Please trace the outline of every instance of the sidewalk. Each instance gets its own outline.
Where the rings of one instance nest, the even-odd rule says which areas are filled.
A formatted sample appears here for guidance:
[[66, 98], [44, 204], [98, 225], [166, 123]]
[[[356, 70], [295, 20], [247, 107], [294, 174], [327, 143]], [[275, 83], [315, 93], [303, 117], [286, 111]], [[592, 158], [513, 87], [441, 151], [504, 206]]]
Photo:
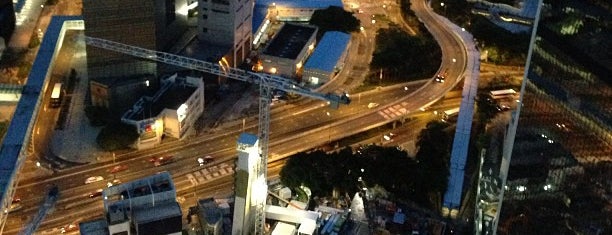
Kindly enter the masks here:
[[357, 193], [356, 193], [351, 203], [350, 208], [351, 212], [350, 217], [354, 224], [351, 230], [351, 234], [360, 235], [365, 235], [370, 234], [370, 228], [368, 222], [368, 218], [365, 210], [363, 198]]
[[[65, 161], [76, 163], [88, 163], [98, 161], [103, 157], [109, 157], [110, 154], [99, 149], [95, 141], [101, 127], [94, 127], [90, 125], [84, 111], [86, 105], [85, 103], [88, 92], [88, 79], [86, 65], [86, 58], [84, 53], [76, 53], [70, 63], [70, 67], [75, 69], [77, 73], [77, 83], [73, 92], [71, 102], [69, 105], [68, 115], [63, 130], [56, 130], [50, 144], [51, 153], [56, 156]], [[80, 52], [85, 50], [85, 46], [83, 41], [78, 41], [75, 45], [76, 51]]]
[[[8, 43], [8, 47], [15, 48], [27, 48], [30, 41], [32, 35], [37, 26], [40, 13], [44, 9], [40, 6], [46, 1], [42, 0], [23, 0], [25, 5], [21, 8], [20, 12], [15, 12], [17, 24], [15, 30], [11, 39]], [[46, 27], [46, 25], [41, 25], [41, 27]], [[17, 11], [18, 9], [14, 9]]]

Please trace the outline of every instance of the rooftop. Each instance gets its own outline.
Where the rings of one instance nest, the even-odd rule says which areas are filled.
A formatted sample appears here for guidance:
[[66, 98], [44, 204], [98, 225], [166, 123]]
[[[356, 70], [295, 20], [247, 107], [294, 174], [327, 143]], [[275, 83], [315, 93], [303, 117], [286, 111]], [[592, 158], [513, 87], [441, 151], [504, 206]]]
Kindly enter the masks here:
[[334, 6], [343, 7], [343, 4], [341, 0], [257, 0], [255, 4], [256, 6], [260, 5], [267, 6], [273, 5], [271, 4], [274, 3], [278, 6], [288, 7], [295, 8], [326, 8], [330, 6]]
[[268, 7], [274, 3], [278, 6], [293, 8], [303, 8], [320, 9], [324, 9], [330, 6], [344, 7], [341, 0], [257, 0], [254, 7], [252, 21], [252, 32], [256, 33], [258, 28], [262, 25], [265, 20], [267, 13]]
[[137, 209], [133, 211], [133, 219], [135, 224], [144, 224], [149, 222], [161, 220], [167, 218], [179, 216], [180, 218], [182, 215], [181, 209], [178, 203], [175, 201], [161, 204], [157, 204], [154, 206], [142, 208]]
[[140, 120], [157, 116], [165, 109], [170, 109], [175, 110], [189, 98], [198, 89], [197, 85], [190, 83], [187, 78], [174, 75], [173, 76], [164, 81], [161, 88], [156, 93], [153, 97], [146, 96], [140, 99], [129, 111], [125, 113], [123, 118]]
[[250, 145], [252, 146], [255, 145], [258, 139], [256, 135], [245, 133], [241, 133], [238, 139], [239, 144], [240, 143]]
[[315, 27], [302, 25], [292, 24], [285, 23], [282, 27], [277, 34], [270, 43], [265, 49], [263, 53], [264, 54], [272, 56], [290, 59], [295, 59], [306, 45], [311, 37], [315, 34], [317, 30]]
[[98, 219], [96, 220], [81, 222], [79, 225], [79, 230], [80, 234], [85, 235], [108, 235], [109, 233], [108, 229], [108, 225], [105, 219]]
[[264, 5], [256, 4], [254, 7], [253, 11], [252, 24], [252, 32], [255, 34], [260, 26], [262, 25], [267, 15], [268, 6]]
[[314, 51], [306, 63], [304, 67], [306, 69], [318, 69], [323, 71], [332, 72], [345, 50], [350, 40], [350, 35], [348, 34], [336, 31], [331, 31], [325, 33], [316, 47]]
[[190, 85], [184, 82], [178, 82], [171, 85], [159, 98], [153, 102], [153, 112], [158, 114], [164, 109], [170, 109], [175, 110], [189, 98], [197, 88]]
[[200, 207], [200, 212], [199, 216], [203, 216], [208, 223], [213, 224], [222, 219], [222, 214], [220, 209], [213, 198], [206, 198], [208, 199], [203, 199], [198, 201], [198, 203]]
[[[105, 206], [112, 205], [117, 205], [116, 202], [123, 201], [149, 195], [174, 191], [174, 186], [170, 174], [167, 172], [161, 172], [156, 174], [140, 179], [113, 186], [104, 190], [103, 195]], [[174, 198], [170, 195], [163, 196], [163, 195], [156, 196], [151, 199], [156, 202], [167, 200], [174, 200], [176, 195], [173, 194]], [[151, 204], [155, 202], [148, 202], [144, 204]], [[136, 206], [134, 202], [129, 205]]]

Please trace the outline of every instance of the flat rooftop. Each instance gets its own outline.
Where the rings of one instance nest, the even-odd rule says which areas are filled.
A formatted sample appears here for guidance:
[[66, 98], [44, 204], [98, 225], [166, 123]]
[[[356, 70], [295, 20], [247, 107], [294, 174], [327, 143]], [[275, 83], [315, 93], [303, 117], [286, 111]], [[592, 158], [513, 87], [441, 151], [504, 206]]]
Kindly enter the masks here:
[[165, 109], [171, 109], [176, 110], [182, 104], [194, 93], [197, 88], [191, 85], [186, 83], [182, 80], [177, 79], [168, 89], [164, 91], [158, 99], [145, 102], [144, 107], [137, 112], [131, 115], [132, 118], [143, 117], [149, 118], [154, 117], [158, 115]]
[[296, 59], [298, 55], [308, 42], [309, 38], [316, 32], [316, 28], [308, 26], [304, 26], [295, 24], [289, 24], [285, 23], [280, 30], [263, 52], [264, 54], [277, 57], [291, 59]]
[[82, 222], [79, 224], [79, 231], [81, 235], [108, 235], [109, 233], [108, 229], [108, 225], [105, 219], [103, 218], [101, 219], [94, 220], [90, 221]]
[[350, 40], [350, 35], [345, 33], [335, 31], [331, 31], [325, 33], [318, 44], [310, 57], [303, 68], [308, 69], [319, 69], [323, 71], [332, 72], [345, 51]]
[[142, 224], [167, 218], [176, 217], [176, 216], [181, 217], [182, 215], [181, 209], [177, 202], [173, 201], [175, 202], [170, 202], [161, 204], [157, 204], [154, 206], [142, 208], [139, 208], [133, 211], [133, 218], [135, 224]]
[[[133, 199], [138, 197], [151, 195], [174, 190], [174, 184], [169, 173], [167, 172], [162, 172], [144, 178], [132, 181], [117, 185], [104, 189], [103, 196], [105, 203]], [[155, 199], [163, 199], [160, 195]]]
[[154, 109], [158, 113], [165, 108], [176, 110], [182, 104], [194, 93], [197, 88], [185, 83], [181, 83], [177, 81], [177, 82], [171, 85], [166, 91], [158, 100], [154, 102]]

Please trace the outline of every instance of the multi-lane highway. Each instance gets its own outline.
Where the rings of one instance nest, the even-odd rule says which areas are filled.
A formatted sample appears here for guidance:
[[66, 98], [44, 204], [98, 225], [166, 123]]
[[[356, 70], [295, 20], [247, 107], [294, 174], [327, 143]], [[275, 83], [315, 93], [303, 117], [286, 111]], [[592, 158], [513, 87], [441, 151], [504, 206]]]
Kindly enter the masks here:
[[[105, 162], [76, 167], [59, 172], [49, 177], [23, 179], [19, 184], [17, 195], [21, 196], [23, 209], [10, 215], [4, 230], [4, 234], [17, 234], [36, 212], [48, 188], [54, 185], [59, 186], [61, 195], [54, 211], [47, 216], [40, 229], [42, 234], [56, 234], [61, 226], [102, 216], [102, 199], [98, 197], [90, 198], [88, 194], [106, 186], [106, 182], [116, 179], [125, 182], [161, 171], [168, 171], [172, 174], [183, 210], [194, 204], [196, 194], [200, 197], [229, 194], [233, 183], [232, 170], [236, 154], [235, 145], [238, 134], [244, 129], [241, 123], [220, 126], [215, 132], [182, 141], [170, 142], [154, 149], [132, 152], [117, 156], [115, 163]], [[273, 109], [271, 125], [269, 176], [273, 177], [278, 174], [284, 158], [294, 153], [305, 150], [388, 123], [395, 120], [409, 116], [423, 107], [433, 104], [457, 83], [465, 67], [465, 59], [464, 50], [456, 36], [444, 25], [437, 23], [424, 2], [416, 1], [412, 3], [415, 11], [441, 45], [443, 53], [443, 64], [440, 71], [447, 71], [448, 75], [445, 83], [435, 83], [427, 79], [421, 82], [386, 88], [382, 88], [359, 94], [352, 94], [353, 102], [348, 106], [335, 110], [328, 109], [323, 102], [306, 100], [283, 105]], [[155, 168], [148, 160], [152, 157], [164, 156], [173, 154], [175, 162]], [[215, 157], [215, 161], [202, 167], [197, 166], [196, 158], [208, 155]], [[250, 118], [246, 123], [245, 130], [256, 134], [256, 120]], [[105, 180], [89, 184], [84, 183], [85, 179], [92, 176], [103, 176]], [[127, 166], [127, 170], [113, 174], [109, 170], [118, 165]], [[372, 109], [366, 107], [371, 101], [382, 105]], [[334, 90], [338, 89], [337, 85], [325, 89]]]

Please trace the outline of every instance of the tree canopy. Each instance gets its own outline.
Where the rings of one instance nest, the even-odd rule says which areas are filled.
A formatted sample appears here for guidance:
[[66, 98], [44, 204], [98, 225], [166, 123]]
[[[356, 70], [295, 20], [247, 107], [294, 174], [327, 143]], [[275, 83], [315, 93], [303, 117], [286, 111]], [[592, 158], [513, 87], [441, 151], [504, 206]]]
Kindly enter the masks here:
[[418, 149], [416, 156], [419, 166], [417, 170], [418, 177], [422, 179], [416, 187], [421, 193], [417, 195], [421, 197], [415, 201], [424, 203], [430, 200], [423, 197], [428, 194], [441, 194], [445, 192], [448, 184], [448, 178], [450, 174], [449, 169], [451, 142], [452, 139], [450, 134], [447, 130], [448, 124], [440, 121], [434, 121], [427, 124], [426, 128], [419, 134], [417, 142]]
[[347, 33], [352, 32], [359, 30], [360, 21], [349, 12], [345, 11], [343, 8], [335, 6], [331, 6], [326, 9], [318, 10], [314, 12], [310, 20], [310, 24], [314, 25], [319, 27], [319, 33], [323, 33], [329, 31], [339, 31]]
[[376, 46], [370, 66], [373, 70], [377, 71], [381, 69], [388, 75], [384, 78], [401, 81], [410, 80], [414, 78], [422, 79], [425, 76], [433, 76], [433, 73], [439, 68], [441, 61], [441, 51], [437, 43], [431, 38], [423, 35], [411, 36], [396, 25], [392, 25], [388, 28], [378, 30], [376, 38]]
[[126, 148], [133, 143], [138, 138], [138, 134], [135, 126], [119, 122], [117, 123], [112, 123], [104, 127], [97, 136], [96, 141], [99, 146], [106, 151], [112, 151]]
[[419, 150], [415, 159], [404, 152], [395, 147], [384, 147], [373, 145], [361, 147], [355, 152], [350, 148], [346, 148], [338, 152], [328, 154], [322, 151], [316, 151], [308, 153], [299, 153], [289, 158], [280, 173], [280, 177], [283, 184], [293, 189], [303, 185], [309, 187], [314, 195], [324, 196], [330, 195], [333, 189], [351, 194], [360, 190], [361, 184], [365, 183], [366, 187], [374, 187], [379, 186], [393, 194], [398, 198], [409, 199], [427, 205], [431, 205], [428, 195], [443, 193], [446, 189], [449, 173], [449, 163], [450, 135], [447, 131], [448, 124], [440, 122], [433, 122], [428, 124], [426, 129], [422, 130], [418, 142]]

